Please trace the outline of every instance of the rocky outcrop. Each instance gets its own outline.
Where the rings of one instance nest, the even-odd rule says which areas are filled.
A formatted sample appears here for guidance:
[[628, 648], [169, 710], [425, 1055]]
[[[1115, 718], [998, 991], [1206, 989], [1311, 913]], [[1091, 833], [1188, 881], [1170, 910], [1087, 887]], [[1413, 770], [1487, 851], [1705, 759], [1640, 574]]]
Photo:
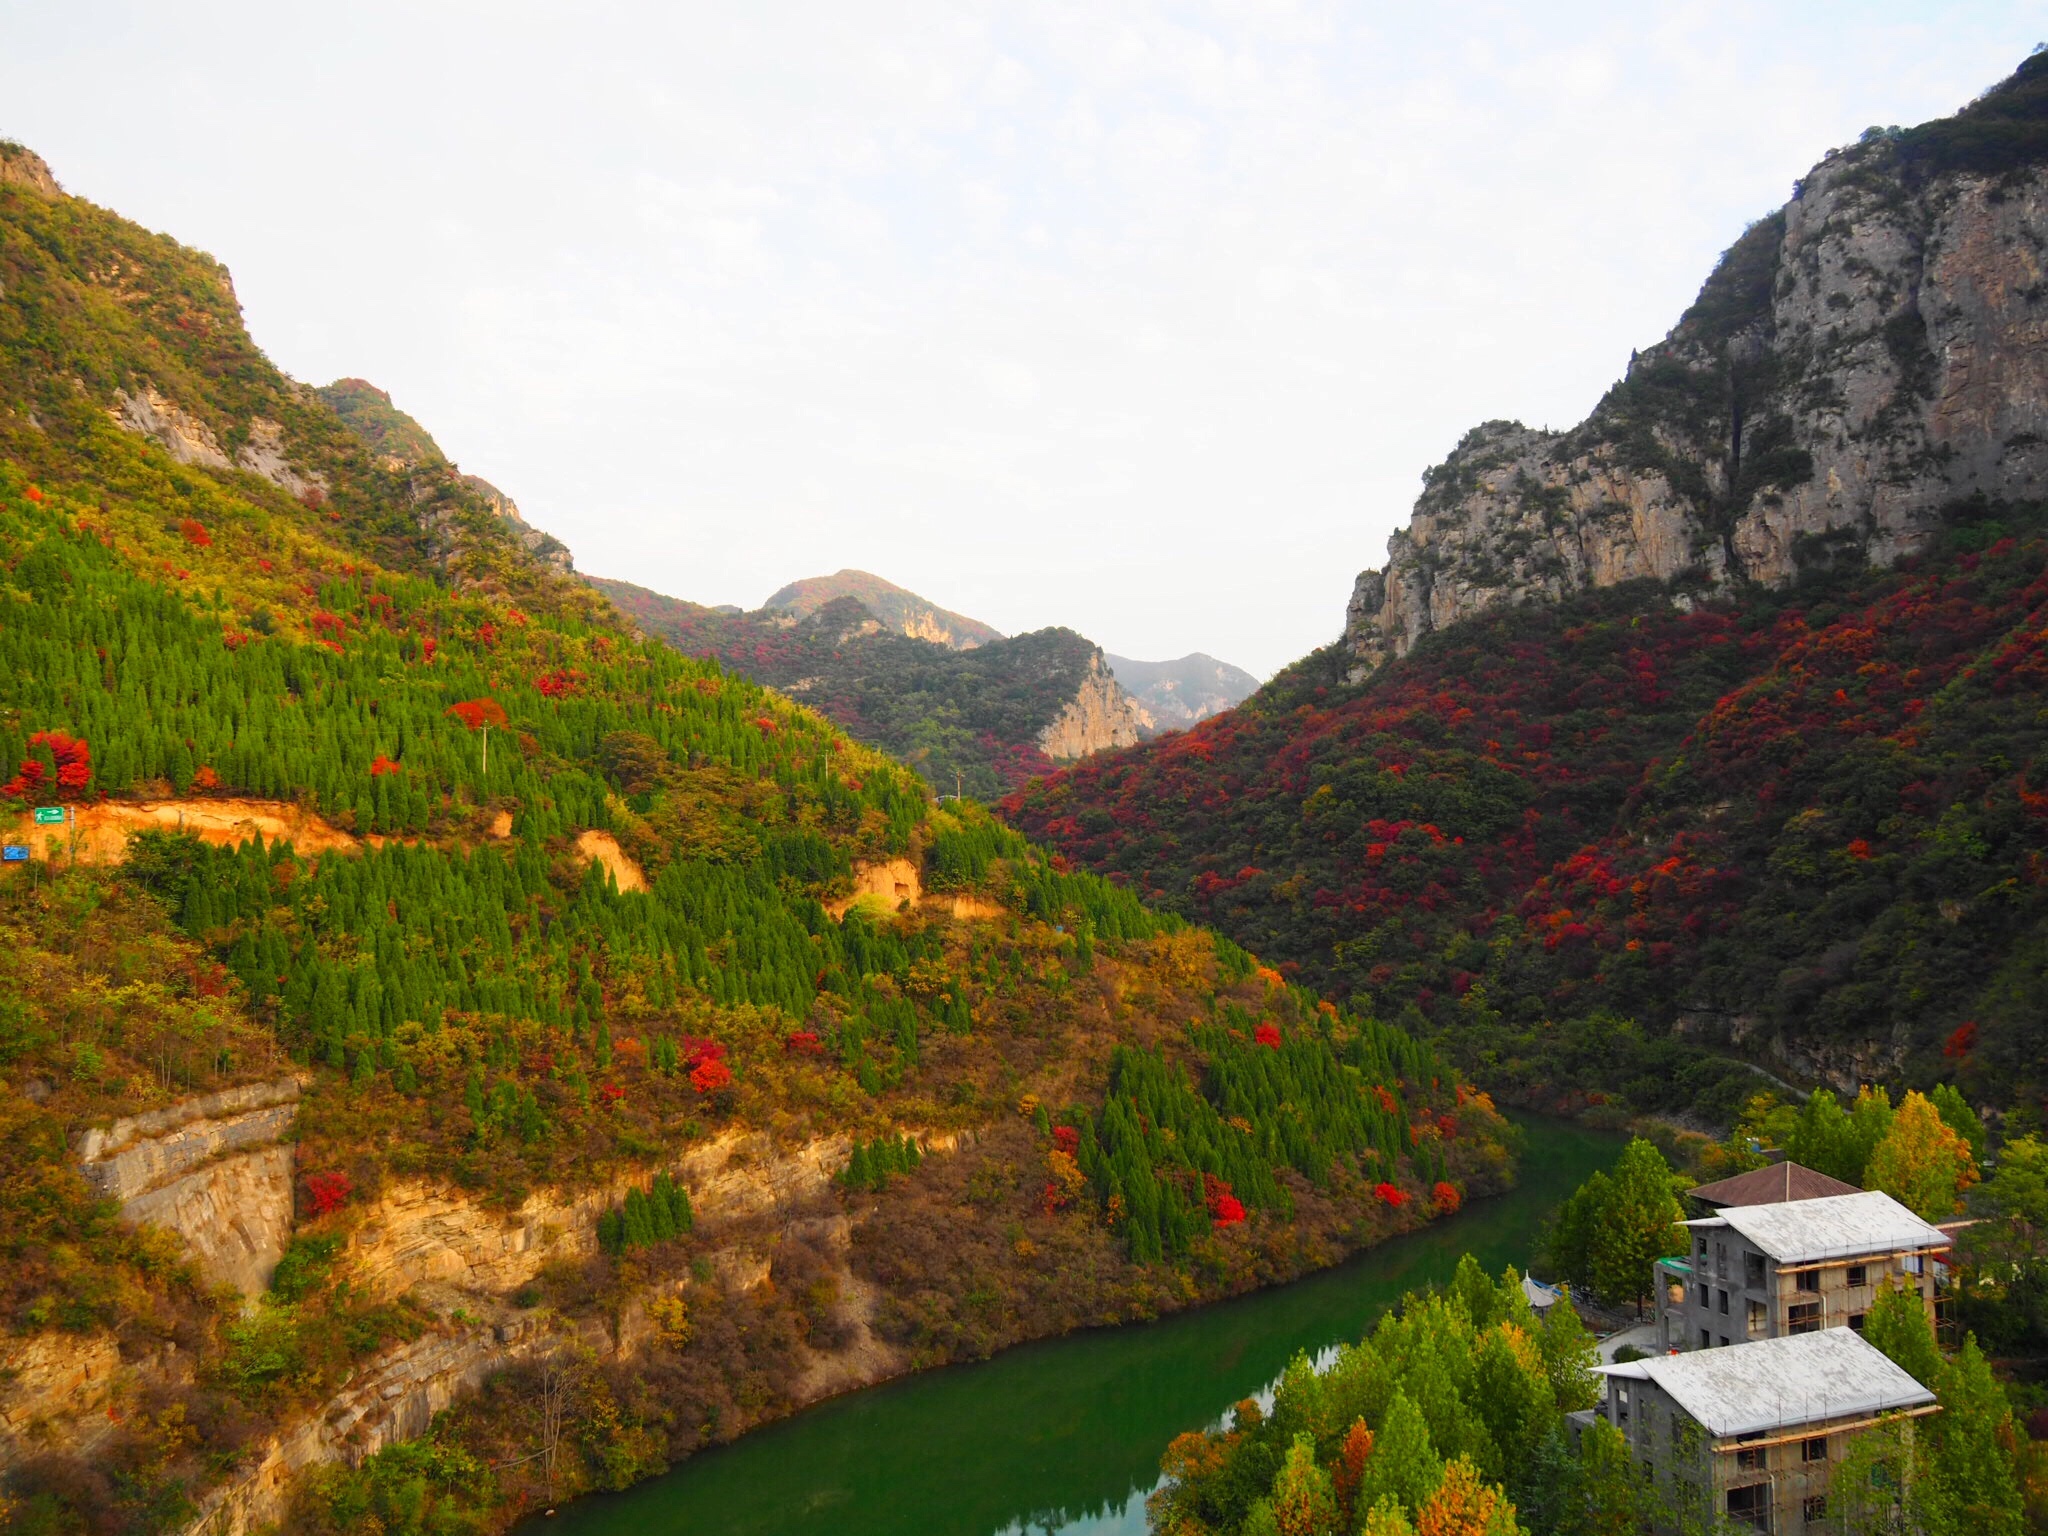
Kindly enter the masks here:
[[384, 1352], [360, 1370], [314, 1414], [287, 1427], [259, 1446], [247, 1471], [201, 1498], [199, 1514], [182, 1529], [181, 1536], [241, 1536], [275, 1526], [288, 1512], [292, 1483], [302, 1471], [337, 1460], [354, 1464], [388, 1446], [424, 1434], [435, 1414], [479, 1387], [487, 1376], [524, 1360], [586, 1340], [545, 1327], [531, 1315], [498, 1306], [484, 1319], [449, 1320], [419, 1339]]
[[827, 910], [834, 918], [841, 918], [864, 898], [883, 904], [888, 910], [895, 910], [907, 901], [914, 908], [921, 903], [924, 895], [918, 866], [907, 859], [891, 859], [883, 862], [857, 865], [854, 870], [853, 889], [847, 894], [827, 904]]
[[119, 1350], [112, 1336], [44, 1332], [21, 1337], [0, 1337], [0, 1472], [52, 1444], [88, 1451], [112, 1427], [106, 1412], [121, 1366]]
[[540, 562], [565, 575], [573, 572], [573, 557], [567, 546], [553, 536], [535, 527], [526, 521], [513, 500], [488, 482], [476, 476], [465, 475], [460, 477], [465, 486], [482, 498], [489, 510], [503, 522], [522, 546]]
[[81, 1172], [101, 1194], [121, 1201], [123, 1220], [160, 1226], [179, 1233], [209, 1281], [230, 1284], [250, 1297], [265, 1289], [289, 1238], [292, 1221], [293, 1148], [281, 1141], [296, 1112], [300, 1084], [293, 1078], [226, 1089], [84, 1133], [78, 1148]]
[[1047, 756], [1056, 760], [1072, 760], [1106, 749], [1133, 745], [1141, 739], [1141, 723], [1135, 708], [1097, 652], [1092, 658], [1076, 692], [1053, 721], [1040, 732], [1036, 743]]
[[59, 197], [64, 195], [48, 165], [39, 155], [12, 141], [0, 141], [0, 185], [21, 187], [51, 197]]
[[115, 405], [108, 413], [119, 427], [158, 443], [177, 462], [215, 470], [242, 469], [266, 479], [297, 496], [325, 493], [329, 483], [323, 474], [298, 470], [287, 457], [281, 423], [260, 417], [251, 420], [246, 441], [231, 460], [210, 426], [145, 381], [134, 389], [117, 392]]
[[[457, 1190], [416, 1183], [389, 1188], [368, 1210], [348, 1252], [350, 1274], [360, 1293], [382, 1298], [410, 1293], [439, 1315], [438, 1326], [418, 1340], [392, 1347], [358, 1369], [316, 1412], [276, 1430], [237, 1477], [211, 1491], [180, 1536], [244, 1536], [284, 1519], [295, 1477], [324, 1462], [357, 1462], [391, 1444], [423, 1434], [437, 1413], [506, 1367], [560, 1352], [629, 1359], [654, 1335], [645, 1294], [625, 1299], [613, 1325], [594, 1318], [549, 1321], [504, 1299], [549, 1263], [594, 1252], [596, 1217], [649, 1177], [639, 1169], [579, 1194], [543, 1193], [510, 1214], [488, 1210]], [[794, 1236], [834, 1256], [849, 1342], [841, 1349], [807, 1358], [797, 1405], [899, 1374], [909, 1362], [871, 1331], [876, 1299], [845, 1263], [853, 1222], [834, 1205], [831, 1182], [851, 1153], [851, 1139], [840, 1134], [782, 1147], [760, 1132], [732, 1130], [686, 1151], [671, 1169], [689, 1191], [699, 1232], [726, 1239], [706, 1254], [715, 1281], [734, 1293], [768, 1282], [776, 1243]], [[912, 1131], [929, 1153], [952, 1152], [969, 1137]]]
[[[359, 1286], [382, 1299], [394, 1297], [421, 1286], [451, 1286], [472, 1293], [507, 1293], [531, 1280], [551, 1261], [586, 1257], [596, 1251], [596, 1219], [651, 1177], [649, 1170], [632, 1170], [596, 1187], [576, 1192], [542, 1191], [509, 1213], [486, 1208], [456, 1189], [409, 1181], [392, 1185], [369, 1207], [351, 1242], [350, 1266]], [[687, 1150], [669, 1168], [688, 1191], [699, 1224], [708, 1228], [760, 1218], [783, 1219], [829, 1193], [832, 1179], [851, 1154], [851, 1142], [844, 1136], [818, 1138], [793, 1149], [779, 1149], [760, 1132], [731, 1131]]]
[[[1358, 577], [1342, 640], [1355, 679], [1434, 631], [1499, 604], [1541, 601], [1642, 578], [1667, 584], [1676, 600], [1740, 582], [1785, 585], [1805, 570], [1846, 561], [1889, 564], [1926, 541], [1945, 505], [1976, 493], [2019, 500], [2048, 491], [2048, 170], [2023, 158], [1995, 164], [1957, 144], [1954, 119], [1903, 134], [1882, 133], [1825, 159], [1781, 212], [1754, 225], [1730, 250], [1670, 336], [1639, 356], [1583, 425], [1559, 434], [1496, 421], [1475, 429], [1426, 479], [1409, 526], [1391, 539], [1387, 567]], [[2048, 83], [2048, 63], [2038, 60], [1964, 115], [1992, 110]]]

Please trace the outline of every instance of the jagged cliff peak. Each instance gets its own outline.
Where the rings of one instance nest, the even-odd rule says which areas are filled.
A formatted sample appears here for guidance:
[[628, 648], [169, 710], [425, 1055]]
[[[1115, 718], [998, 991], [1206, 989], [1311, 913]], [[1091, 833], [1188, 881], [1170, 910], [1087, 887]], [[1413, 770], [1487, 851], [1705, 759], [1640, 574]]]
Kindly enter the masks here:
[[767, 599], [763, 609], [784, 610], [805, 618], [838, 598], [855, 598], [884, 625], [897, 633], [958, 649], [969, 649], [1004, 637], [1001, 630], [943, 608], [910, 591], [870, 573], [853, 569], [844, 569], [832, 575], [802, 579], [786, 585]]
[[1425, 478], [1410, 524], [1391, 538], [1387, 565], [1357, 578], [1342, 641], [1355, 678], [1449, 624], [1502, 603], [1554, 600], [1571, 592], [1645, 578], [1666, 583], [1675, 597], [1747, 582], [1782, 586], [1807, 569], [1852, 561], [1885, 565], [1924, 543], [1944, 507], [1971, 494], [2027, 498], [2048, 493], [2048, 109], [2048, 55], [2038, 55], [1959, 114], [1909, 130], [1875, 129], [1819, 162], [1784, 208], [1751, 225], [1725, 255], [1665, 340], [1641, 352], [1583, 424], [1561, 433], [1495, 420], [1472, 430]]
[[51, 196], [65, 195], [46, 162], [41, 157], [17, 142], [10, 140], [0, 140], [0, 183], [22, 187]]

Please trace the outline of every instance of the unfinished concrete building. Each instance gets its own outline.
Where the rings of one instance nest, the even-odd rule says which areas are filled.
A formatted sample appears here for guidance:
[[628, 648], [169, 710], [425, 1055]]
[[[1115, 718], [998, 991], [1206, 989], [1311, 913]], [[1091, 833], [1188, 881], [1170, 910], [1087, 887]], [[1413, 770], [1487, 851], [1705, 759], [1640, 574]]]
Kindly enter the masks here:
[[1913, 1288], [1934, 1316], [1934, 1260], [1949, 1250], [1951, 1238], [1881, 1191], [1724, 1207], [1712, 1216], [1686, 1223], [1695, 1236], [1690, 1256], [1660, 1260], [1655, 1278], [1663, 1349], [1710, 1349], [1837, 1328], [1856, 1330], [1881, 1289], [1888, 1284]]
[[[1717, 1518], [1782, 1536], [1841, 1529], [1846, 1511], [1835, 1501], [1834, 1474], [1856, 1437], [1888, 1422], [1903, 1421], [1902, 1437], [1910, 1437], [1912, 1420], [1936, 1411], [1935, 1395], [1855, 1332], [1836, 1328], [1705, 1351], [1659, 1356], [1601, 1368], [1607, 1393], [1598, 1412], [1619, 1430], [1656, 1485], [1674, 1527], [1710, 1523]], [[1891, 1476], [1902, 1481], [1909, 1473], [1909, 1458], [1901, 1456]]]

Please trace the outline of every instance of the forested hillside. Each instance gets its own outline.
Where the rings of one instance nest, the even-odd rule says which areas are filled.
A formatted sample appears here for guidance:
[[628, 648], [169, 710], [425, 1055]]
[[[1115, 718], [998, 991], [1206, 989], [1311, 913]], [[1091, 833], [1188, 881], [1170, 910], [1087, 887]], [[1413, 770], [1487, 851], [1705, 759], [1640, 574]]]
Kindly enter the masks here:
[[1068, 629], [1052, 628], [1008, 638], [993, 635], [965, 650], [898, 633], [852, 596], [838, 596], [798, 616], [778, 608], [739, 614], [669, 598], [624, 582], [593, 578], [593, 583], [645, 630], [690, 655], [715, 658], [725, 666], [804, 701], [855, 737], [914, 767], [939, 789], [992, 800], [1055, 767], [1040, 739], [1091, 681], [1100, 653], [1093, 643]]
[[[11, 838], [28, 838], [30, 805], [160, 808], [168, 820], [115, 851], [44, 835], [37, 860], [0, 866], [0, 1350], [0, 1509], [37, 1531], [174, 1531], [215, 1507], [305, 1530], [494, 1528], [537, 1501], [625, 1483], [829, 1391], [1058, 1330], [1149, 1315], [1300, 1271], [1506, 1183], [1512, 1165], [1493, 1109], [1416, 1040], [1289, 985], [1237, 947], [1044, 854], [967, 803], [941, 809], [920, 777], [747, 678], [632, 631], [598, 592], [558, 571], [524, 528], [357, 390], [331, 405], [278, 373], [250, 341], [219, 265], [56, 190], [9, 146], [0, 205], [0, 777]], [[281, 1142], [258, 1161], [283, 1173], [269, 1288], [244, 1308], [188, 1244], [261, 1226], [233, 1182], [255, 1166], [229, 1142], [190, 1165], [201, 1214], [136, 1228], [122, 1147], [254, 1126]], [[220, 831], [258, 814], [306, 833], [295, 842]], [[465, 1404], [428, 1446], [396, 1444], [451, 1400]]]
[[1169, 741], [1076, 766], [1019, 794], [1007, 808], [1022, 827], [1145, 896], [1217, 926], [1308, 982], [1437, 1037], [1485, 1081], [1526, 1091], [1619, 1092], [1638, 1105], [1728, 1111], [1754, 1084], [1692, 1048], [1700, 1045], [1827, 1077], [1959, 1082], [1972, 1097], [2031, 1113], [2043, 1090], [2043, 968], [2048, 965], [2048, 664], [2048, 511], [1979, 501], [1956, 506], [1927, 552], [1884, 572], [1812, 577], [1792, 589], [1681, 607], [1647, 581], [1544, 606], [1493, 611], [1434, 636], [1354, 686], [1336, 649], [1290, 668], [1247, 704]]

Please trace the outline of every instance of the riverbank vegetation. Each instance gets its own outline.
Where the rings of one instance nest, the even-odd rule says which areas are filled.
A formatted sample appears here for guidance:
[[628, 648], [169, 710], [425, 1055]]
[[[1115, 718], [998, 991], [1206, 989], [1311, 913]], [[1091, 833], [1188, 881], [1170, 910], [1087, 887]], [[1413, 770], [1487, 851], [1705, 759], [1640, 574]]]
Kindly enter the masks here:
[[[1308, 1536], [1334, 1532], [1447, 1536], [1609, 1536], [1658, 1528], [1711, 1529], [1712, 1517], [1695, 1508], [1669, 1506], [1674, 1485], [1643, 1479], [1622, 1436], [1598, 1418], [1573, 1438], [1564, 1415], [1599, 1402], [1594, 1345], [1570, 1305], [1555, 1305], [1541, 1321], [1532, 1314], [1515, 1271], [1490, 1281], [1468, 1255], [1448, 1287], [1409, 1296], [1368, 1335], [1321, 1369], [1299, 1356], [1282, 1378], [1269, 1411], [1248, 1399], [1217, 1429], [1182, 1434], [1163, 1458], [1164, 1483], [1149, 1503], [1150, 1528], [1161, 1536]], [[2012, 1408], [1972, 1338], [1948, 1356], [1940, 1352], [1917, 1297], [1892, 1290], [1872, 1309], [1865, 1337], [1936, 1393], [1942, 1408], [1912, 1436], [1881, 1426], [1835, 1473], [1840, 1506], [1881, 1521], [1897, 1500], [1898, 1471], [1911, 1463], [1904, 1527], [1933, 1536], [2020, 1536], [2047, 1469], [2016, 1426]]]

